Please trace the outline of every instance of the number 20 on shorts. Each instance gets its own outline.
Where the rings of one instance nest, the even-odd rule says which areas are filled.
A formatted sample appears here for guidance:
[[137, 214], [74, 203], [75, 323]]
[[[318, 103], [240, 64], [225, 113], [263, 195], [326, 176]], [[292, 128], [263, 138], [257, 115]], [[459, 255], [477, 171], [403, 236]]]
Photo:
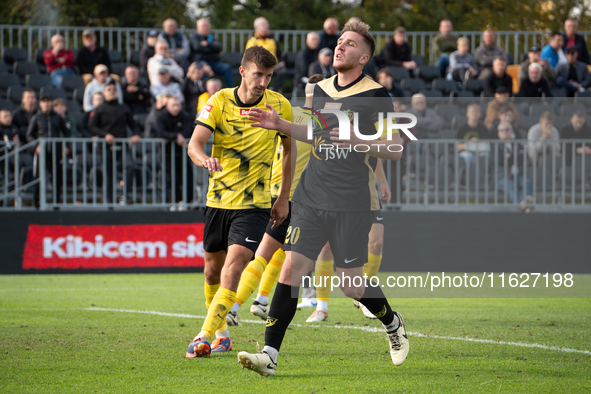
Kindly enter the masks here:
[[298, 241], [300, 233], [300, 228], [298, 227], [294, 227], [290, 226], [287, 231], [286, 235], [285, 244], [294, 244]]

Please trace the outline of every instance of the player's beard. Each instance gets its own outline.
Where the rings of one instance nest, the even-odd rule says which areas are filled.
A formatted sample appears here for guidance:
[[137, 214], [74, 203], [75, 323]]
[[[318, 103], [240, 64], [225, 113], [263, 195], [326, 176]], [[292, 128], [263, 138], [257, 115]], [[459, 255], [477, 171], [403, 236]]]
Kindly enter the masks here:
[[341, 73], [349, 71], [355, 68], [357, 66], [351, 61], [346, 61], [348, 62], [343, 62], [339, 65], [337, 66], [333, 64], [333, 67], [336, 71]]

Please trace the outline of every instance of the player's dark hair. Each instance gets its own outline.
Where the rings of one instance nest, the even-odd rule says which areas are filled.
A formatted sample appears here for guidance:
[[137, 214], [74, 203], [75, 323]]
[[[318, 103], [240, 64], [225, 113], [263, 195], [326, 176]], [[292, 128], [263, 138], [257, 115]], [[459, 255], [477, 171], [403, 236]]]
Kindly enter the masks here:
[[273, 68], [277, 65], [277, 61], [275, 57], [266, 49], [260, 46], [249, 47], [244, 53], [241, 62], [241, 66], [245, 68], [248, 63], [254, 63], [258, 67], [266, 69]]
[[376, 46], [374, 37], [369, 32], [370, 26], [364, 22], [360, 22], [354, 21], [356, 22], [347, 23], [341, 31], [341, 35], [348, 31], [351, 31], [360, 34], [364, 39], [369, 48], [369, 53], [370, 59], [374, 54]]
[[322, 74], [314, 74], [309, 78], [308, 83], [314, 84], [319, 82], [325, 79], [325, 76]]

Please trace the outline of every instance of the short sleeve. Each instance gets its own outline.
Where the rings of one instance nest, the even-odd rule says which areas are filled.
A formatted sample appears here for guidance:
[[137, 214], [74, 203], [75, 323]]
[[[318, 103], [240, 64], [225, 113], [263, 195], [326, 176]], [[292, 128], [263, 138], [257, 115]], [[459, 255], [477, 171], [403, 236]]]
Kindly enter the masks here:
[[[292, 120], [292, 109], [291, 105], [288, 100], [282, 97], [281, 97], [280, 101], [281, 105], [281, 113], [279, 114], [280, 118], [281, 118], [289, 122], [293, 121]], [[285, 135], [278, 132], [278, 134], [281, 138], [285, 138], [286, 136]]]
[[209, 129], [213, 132], [215, 131], [217, 125], [221, 118], [223, 104], [222, 103], [220, 91], [208, 100], [206, 104], [195, 121], [195, 125], [201, 125]]

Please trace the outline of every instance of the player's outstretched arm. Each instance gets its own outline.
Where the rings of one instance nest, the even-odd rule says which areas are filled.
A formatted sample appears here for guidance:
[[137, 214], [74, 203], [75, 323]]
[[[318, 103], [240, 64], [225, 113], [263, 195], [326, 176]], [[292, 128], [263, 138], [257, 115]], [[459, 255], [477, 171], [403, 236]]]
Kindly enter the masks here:
[[392, 133], [392, 140], [385, 139], [368, 141], [359, 139], [352, 131], [349, 140], [344, 141], [339, 139], [339, 129], [334, 127], [330, 133], [334, 146], [342, 148], [349, 148], [354, 149], [355, 146], [363, 146], [363, 152], [375, 157], [382, 159], [398, 161], [401, 157], [403, 148], [402, 141], [398, 133]]
[[192, 160], [197, 166], [205, 168], [212, 172], [222, 171], [223, 169], [218, 158], [212, 158], [206, 155], [203, 149], [212, 133], [209, 129], [201, 125], [196, 125], [193, 133], [188, 145], [188, 154]]
[[265, 102], [265, 105], [268, 109], [268, 111], [258, 108], [251, 108], [250, 110], [248, 119], [254, 121], [251, 125], [253, 127], [261, 127], [266, 129], [279, 131], [283, 134], [303, 142], [310, 143], [310, 144], [314, 142], [307, 140], [307, 126], [295, 124], [279, 117], [275, 109], [269, 104]]

